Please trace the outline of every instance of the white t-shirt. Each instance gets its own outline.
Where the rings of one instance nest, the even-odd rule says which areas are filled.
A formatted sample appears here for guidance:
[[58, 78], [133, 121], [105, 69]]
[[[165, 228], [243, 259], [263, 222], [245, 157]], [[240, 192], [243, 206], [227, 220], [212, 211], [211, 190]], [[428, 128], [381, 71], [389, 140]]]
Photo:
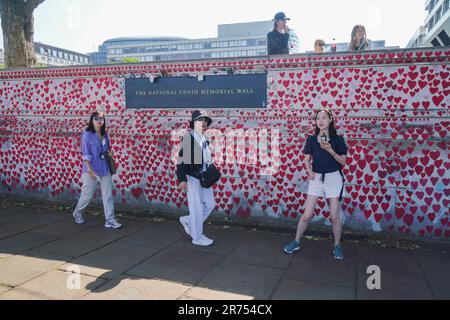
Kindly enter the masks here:
[[194, 130], [193, 133], [194, 138], [199, 145], [202, 146], [203, 158], [204, 162], [202, 172], [206, 171], [207, 167], [207, 165], [211, 165], [212, 163], [212, 157], [211, 152], [208, 145], [205, 137], [201, 134]]

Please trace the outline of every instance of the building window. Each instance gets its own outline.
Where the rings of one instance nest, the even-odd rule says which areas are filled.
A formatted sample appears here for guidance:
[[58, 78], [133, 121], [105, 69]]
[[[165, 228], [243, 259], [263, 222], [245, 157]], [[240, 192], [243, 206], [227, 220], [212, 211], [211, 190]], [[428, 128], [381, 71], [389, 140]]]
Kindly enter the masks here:
[[73, 62], [74, 58], [73, 54], [69, 54], [69, 60], [72, 60]]
[[64, 59], [67, 60], [68, 60], [68, 53], [64, 53]]
[[443, 14], [447, 12], [449, 10], [450, 6], [450, 0], [446, 0], [444, 1], [443, 10]]
[[429, 32], [433, 29], [434, 25], [434, 16], [432, 17], [431, 18], [428, 24], [428, 30]]
[[437, 24], [441, 18], [442, 14], [442, 7], [439, 7], [436, 12], [435, 17], [435, 23]]
[[257, 45], [260, 46], [266, 46], [267, 44], [267, 39], [260, 39], [257, 41]]
[[433, 9], [435, 5], [435, 0], [431, 0], [429, 6], [429, 11], [430, 13]]
[[240, 42], [239, 40], [239, 45], [242, 46], [247, 46], [247, 41], [245, 40], [241, 40]]

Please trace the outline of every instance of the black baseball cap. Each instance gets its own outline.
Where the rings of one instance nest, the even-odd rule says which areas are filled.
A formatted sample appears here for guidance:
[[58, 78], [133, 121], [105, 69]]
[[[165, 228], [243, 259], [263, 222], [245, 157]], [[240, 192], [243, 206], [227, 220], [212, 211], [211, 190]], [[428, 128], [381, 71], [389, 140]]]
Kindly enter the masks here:
[[280, 12], [276, 14], [273, 20], [273, 21], [286, 20], [290, 20], [290, 18], [287, 18], [284, 12]]

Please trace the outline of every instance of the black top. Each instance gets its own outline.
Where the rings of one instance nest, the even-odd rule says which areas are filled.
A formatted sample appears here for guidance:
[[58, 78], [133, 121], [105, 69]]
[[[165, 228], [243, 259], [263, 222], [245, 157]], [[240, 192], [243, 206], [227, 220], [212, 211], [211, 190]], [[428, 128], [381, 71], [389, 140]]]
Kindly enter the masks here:
[[[329, 152], [321, 148], [320, 144], [317, 139], [317, 135], [314, 135], [307, 138], [304, 150], [304, 155], [312, 155], [313, 163], [313, 171], [316, 173], [332, 173], [338, 171], [342, 169], [342, 165], [338, 162], [334, 158]], [[334, 151], [339, 155], [347, 155], [348, 149], [343, 136], [337, 136], [330, 139], [330, 143]]]
[[278, 30], [274, 30], [270, 32], [269, 32], [267, 36], [268, 55], [290, 54], [289, 53], [289, 41], [290, 35], [288, 34], [283, 34], [277, 31]]
[[[187, 175], [198, 178], [198, 174], [201, 172], [204, 163], [203, 152], [202, 146], [199, 145], [192, 134], [190, 132], [183, 136], [181, 144], [181, 148], [179, 153], [179, 157], [176, 169], [176, 173], [177, 177], [179, 183], [187, 181]], [[205, 141], [209, 146], [210, 142]]]

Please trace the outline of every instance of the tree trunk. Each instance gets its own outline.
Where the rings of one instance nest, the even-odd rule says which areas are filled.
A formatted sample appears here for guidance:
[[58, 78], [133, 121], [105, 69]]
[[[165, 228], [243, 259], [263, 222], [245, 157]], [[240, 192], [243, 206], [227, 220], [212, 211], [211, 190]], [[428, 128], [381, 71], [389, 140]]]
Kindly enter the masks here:
[[34, 30], [34, 20], [33, 15], [34, 9], [45, 0], [0, 0], [0, 10], [4, 42], [4, 51], [6, 68], [20, 68], [35, 67], [36, 63], [36, 57], [33, 38]]

